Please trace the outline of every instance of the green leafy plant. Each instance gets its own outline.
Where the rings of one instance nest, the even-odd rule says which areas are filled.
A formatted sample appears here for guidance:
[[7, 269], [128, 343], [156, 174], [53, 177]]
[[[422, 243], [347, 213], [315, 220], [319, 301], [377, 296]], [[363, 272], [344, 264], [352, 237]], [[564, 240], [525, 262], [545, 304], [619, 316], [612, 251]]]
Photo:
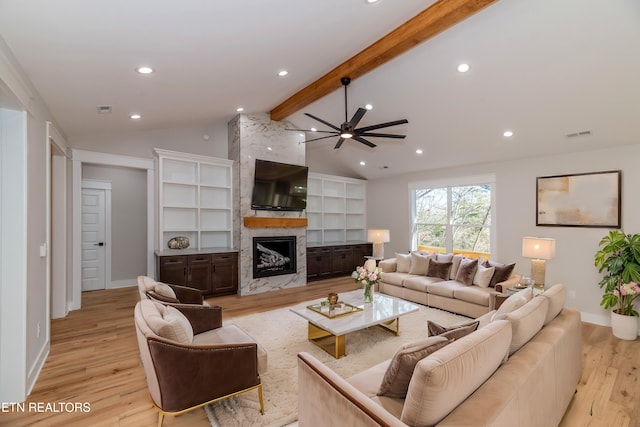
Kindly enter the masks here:
[[640, 234], [626, 234], [620, 230], [612, 230], [599, 243], [600, 249], [595, 253], [594, 262], [600, 273], [607, 272], [599, 283], [599, 287], [605, 291], [599, 304], [606, 309], [613, 308], [615, 312], [622, 315], [640, 316], [633, 306], [636, 298], [640, 297], [640, 289], [637, 285], [640, 281]]

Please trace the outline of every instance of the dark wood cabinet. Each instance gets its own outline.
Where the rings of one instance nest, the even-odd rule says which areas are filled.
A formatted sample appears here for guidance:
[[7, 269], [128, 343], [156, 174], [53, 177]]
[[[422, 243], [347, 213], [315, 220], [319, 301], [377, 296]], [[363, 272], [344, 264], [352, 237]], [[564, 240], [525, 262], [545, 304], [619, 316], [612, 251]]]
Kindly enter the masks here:
[[312, 247], [307, 248], [307, 282], [314, 281], [332, 277], [349, 275], [354, 271], [356, 266], [363, 265], [365, 261], [364, 257], [372, 254], [372, 244], [364, 244], [349, 244], [328, 246]]
[[211, 293], [216, 295], [225, 294], [232, 294], [237, 293], [238, 287], [238, 260], [237, 253], [225, 253], [223, 254], [212, 254], [212, 260]]
[[331, 260], [331, 248], [307, 248], [307, 281], [318, 280], [330, 277], [333, 274]]
[[238, 258], [235, 252], [224, 253], [212, 253], [181, 255], [157, 256], [157, 272], [158, 280], [162, 282], [192, 287], [202, 290], [207, 295], [237, 294], [238, 286]]

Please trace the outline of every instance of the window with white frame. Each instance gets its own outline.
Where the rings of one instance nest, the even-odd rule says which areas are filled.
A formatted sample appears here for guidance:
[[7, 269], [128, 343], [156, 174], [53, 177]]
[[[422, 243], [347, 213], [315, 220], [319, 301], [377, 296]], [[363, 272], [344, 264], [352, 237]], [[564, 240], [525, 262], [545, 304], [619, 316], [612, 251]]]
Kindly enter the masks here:
[[432, 251], [460, 253], [473, 257], [483, 256], [488, 258], [491, 252], [492, 233], [493, 175], [453, 180], [449, 182], [436, 182], [414, 183], [410, 184], [412, 205], [412, 228], [413, 248]]

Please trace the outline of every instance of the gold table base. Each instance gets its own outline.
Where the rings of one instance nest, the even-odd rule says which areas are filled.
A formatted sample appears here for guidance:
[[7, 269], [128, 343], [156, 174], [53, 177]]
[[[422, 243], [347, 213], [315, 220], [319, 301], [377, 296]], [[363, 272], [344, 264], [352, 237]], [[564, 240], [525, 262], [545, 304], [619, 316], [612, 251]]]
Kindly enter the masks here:
[[[308, 325], [308, 340], [310, 341], [337, 359], [346, 355], [346, 335], [335, 335], [309, 322]], [[396, 335], [399, 335], [400, 319], [396, 318], [376, 325]]]

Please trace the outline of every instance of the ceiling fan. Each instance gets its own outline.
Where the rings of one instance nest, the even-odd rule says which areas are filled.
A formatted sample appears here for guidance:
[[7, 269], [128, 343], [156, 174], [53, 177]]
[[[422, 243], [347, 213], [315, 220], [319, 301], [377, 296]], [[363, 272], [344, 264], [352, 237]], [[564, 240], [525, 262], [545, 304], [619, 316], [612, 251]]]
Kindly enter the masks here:
[[345, 97], [345, 121], [338, 127], [320, 118], [308, 113], [303, 113], [309, 117], [335, 130], [331, 131], [305, 130], [299, 129], [285, 129], [287, 130], [309, 132], [328, 133], [329, 135], [304, 141], [305, 143], [339, 136], [339, 139], [333, 149], [339, 149], [346, 139], [353, 139], [372, 148], [377, 146], [364, 137], [392, 138], [401, 139], [407, 137], [404, 135], [393, 134], [370, 132], [379, 129], [408, 123], [408, 120], [404, 119], [358, 128], [356, 127], [363, 117], [367, 110], [364, 108], [359, 108], [349, 122], [347, 112], [347, 87], [352, 80], [348, 77], [342, 77], [341, 82], [344, 87]]

